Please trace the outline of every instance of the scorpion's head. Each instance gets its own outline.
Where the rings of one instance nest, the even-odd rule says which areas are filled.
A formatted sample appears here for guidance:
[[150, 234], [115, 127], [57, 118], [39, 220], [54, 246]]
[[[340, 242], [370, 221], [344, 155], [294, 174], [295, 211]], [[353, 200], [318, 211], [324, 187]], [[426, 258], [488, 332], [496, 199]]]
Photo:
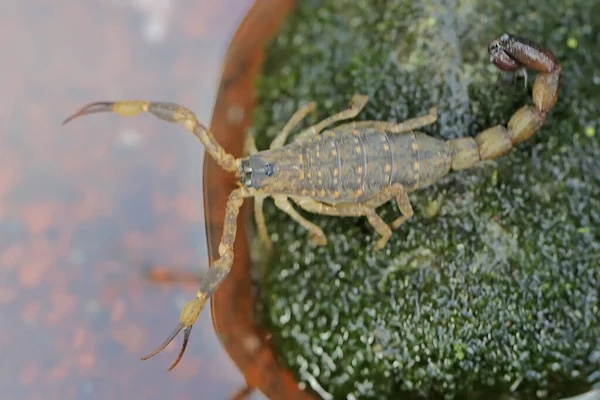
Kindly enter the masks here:
[[238, 173], [240, 183], [246, 187], [264, 191], [266, 193], [289, 192], [293, 186], [298, 184], [299, 179], [301, 179], [301, 166], [298, 161], [298, 156], [294, 154], [287, 149], [279, 149], [275, 150], [269, 150], [257, 153], [245, 158], [241, 161]]
[[242, 185], [256, 189], [261, 189], [270, 178], [275, 176], [278, 172], [277, 164], [265, 159], [258, 154], [255, 154], [242, 160], [239, 169], [239, 178]]

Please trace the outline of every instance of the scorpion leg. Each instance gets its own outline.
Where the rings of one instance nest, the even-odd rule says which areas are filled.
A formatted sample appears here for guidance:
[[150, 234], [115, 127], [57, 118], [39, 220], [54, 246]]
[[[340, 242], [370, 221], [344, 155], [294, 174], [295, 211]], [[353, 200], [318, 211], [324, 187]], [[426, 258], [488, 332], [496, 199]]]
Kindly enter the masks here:
[[[391, 229], [397, 228], [407, 220], [413, 216], [413, 209], [407, 194], [404, 188], [401, 184], [394, 184], [392, 187], [387, 189], [365, 202], [356, 204], [350, 203], [339, 204], [334, 206], [319, 202], [313, 199], [307, 198], [293, 198], [298, 205], [307, 211], [319, 214], [335, 216], [366, 216], [372, 226], [381, 236], [376, 246], [376, 249], [382, 249], [386, 245], [392, 234]], [[376, 213], [375, 208], [391, 200], [395, 196], [400, 211], [403, 215], [395, 220], [389, 225]]]
[[395, 229], [402, 225], [404, 222], [413, 216], [413, 209], [407, 194], [404, 188], [401, 184], [396, 184], [391, 188], [396, 197], [396, 202], [403, 216], [399, 217], [390, 224], [393, 229]]
[[399, 133], [408, 132], [415, 129], [432, 124], [437, 120], [437, 108], [434, 107], [430, 109], [428, 114], [409, 119], [398, 123], [383, 121], [357, 121], [343, 124], [336, 127], [336, 129], [348, 130], [355, 129], [371, 128], [391, 133]]
[[[392, 234], [391, 229], [377, 213], [375, 209], [369, 203], [345, 203], [334, 206], [319, 202], [310, 198], [293, 198], [298, 205], [307, 211], [319, 214], [333, 216], [365, 216], [373, 227], [381, 236], [375, 247], [381, 250], [387, 243]], [[390, 198], [389, 193], [387, 193], [388, 199]], [[379, 198], [376, 202], [381, 203]]]
[[[397, 183], [392, 185], [390, 189], [383, 191], [366, 202], [365, 205], [374, 209], [376, 207], [388, 202], [391, 198], [395, 196], [396, 202], [402, 215], [392, 222], [390, 225], [392, 229], [396, 229], [414, 215], [413, 209], [405, 189], [402, 184]], [[381, 248], [384, 247], [389, 237], [385, 241], [382, 246], [378, 244], [377, 248]]]
[[215, 291], [227, 276], [231, 269], [234, 258], [233, 245], [235, 240], [237, 224], [237, 218], [241, 206], [245, 198], [255, 195], [245, 188], [238, 188], [231, 192], [227, 204], [222, 238], [218, 248], [219, 257], [202, 277], [200, 283], [196, 298], [185, 305], [181, 314], [179, 323], [165, 341], [155, 350], [141, 359], [146, 360], [154, 356], [160, 352], [183, 330], [184, 334], [184, 339], [182, 347], [176, 360], [168, 370], [172, 370], [180, 361], [185, 351], [192, 328], [203, 308], [207, 300]]
[[245, 155], [250, 155], [258, 153], [258, 150], [256, 146], [255, 139], [252, 135], [248, 135], [247, 134], [246, 139], [244, 146], [244, 151]]
[[336, 130], [344, 130], [365, 129], [370, 129], [368, 128], [377, 129], [381, 129], [381, 125], [386, 125], [386, 122], [382, 121], [369, 120], [365, 121], [355, 121], [347, 123], [341, 124], [335, 127]]
[[384, 220], [379, 216], [374, 208], [365, 208], [365, 212], [364, 214], [367, 218], [369, 222], [373, 227], [381, 236], [375, 247], [379, 250], [384, 248], [390, 238], [392, 234], [391, 228], [386, 224]]
[[314, 244], [323, 246], [327, 244], [327, 239], [322, 229], [313, 223], [307, 220], [296, 211], [291, 204], [286, 196], [278, 195], [274, 196], [275, 204], [277, 207], [289, 215], [293, 219], [297, 222], [312, 234], [312, 239]]
[[259, 236], [260, 240], [269, 250], [273, 247], [271, 238], [269, 236], [267, 227], [265, 221], [264, 210], [263, 212], [264, 201], [267, 196], [258, 194], [254, 196], [254, 208], [255, 220], [257, 228], [257, 232]]
[[77, 112], [64, 120], [63, 125], [80, 116], [94, 113], [111, 112], [124, 116], [135, 116], [142, 112], [147, 112], [153, 114], [158, 118], [173, 123], [182, 123], [188, 131], [192, 132], [199, 140], [205, 146], [206, 150], [221, 167], [230, 172], [236, 172], [239, 167], [239, 161], [234, 157], [226, 152], [206, 127], [199, 122], [193, 112], [185, 107], [174, 103], [160, 102], [152, 102], [136, 100], [134, 101], [102, 102], [90, 103], [82, 108]]
[[[269, 250], [272, 249], [272, 243], [266, 226], [263, 208], [264, 201], [267, 196], [257, 193], [256, 193], [254, 197], [254, 211], [255, 219], [257, 230], [260, 240]], [[258, 153], [258, 150], [256, 146], [254, 136], [248, 135], [246, 139], [245, 148], [245, 154], [250, 155]]]
[[353, 118], [359, 114], [368, 102], [368, 96], [358, 94], [353, 96], [349, 108], [339, 113], [333, 115], [306, 129], [297, 135], [295, 141], [306, 139], [308, 137], [319, 134], [326, 127], [336, 122]]
[[299, 123], [302, 120], [311, 112], [315, 110], [316, 106], [316, 102], [311, 102], [306, 104], [296, 111], [275, 139], [271, 142], [270, 149], [282, 147], [285, 143], [289, 134]]

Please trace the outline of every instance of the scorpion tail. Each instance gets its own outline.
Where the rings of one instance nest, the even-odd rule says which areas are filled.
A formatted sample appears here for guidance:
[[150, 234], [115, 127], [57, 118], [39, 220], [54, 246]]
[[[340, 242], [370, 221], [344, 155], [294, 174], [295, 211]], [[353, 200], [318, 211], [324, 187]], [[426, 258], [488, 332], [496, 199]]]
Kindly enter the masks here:
[[490, 54], [490, 59], [499, 69], [506, 70], [515, 70], [515, 65], [519, 68], [527, 68], [540, 72], [533, 88], [533, 98], [535, 106], [543, 116], [555, 106], [562, 82], [562, 68], [555, 56], [551, 51], [542, 48], [536, 44], [526, 39], [516, 37], [505, 33], [495, 40], [492, 40], [488, 46], [488, 50]]
[[448, 141], [454, 150], [452, 162], [452, 170], [458, 170], [470, 168], [480, 161], [493, 159], [506, 154], [518, 143], [525, 141], [537, 132], [544, 123], [548, 112], [553, 109], [557, 101], [562, 82], [562, 68], [553, 53], [539, 46], [531, 41], [513, 36], [505, 33], [489, 43], [488, 48], [490, 59], [500, 70], [513, 71], [526, 68], [539, 72], [533, 87], [533, 106], [526, 105], [522, 107], [513, 114], [506, 127], [499, 125], [487, 129], [480, 133], [474, 138], [461, 138]]

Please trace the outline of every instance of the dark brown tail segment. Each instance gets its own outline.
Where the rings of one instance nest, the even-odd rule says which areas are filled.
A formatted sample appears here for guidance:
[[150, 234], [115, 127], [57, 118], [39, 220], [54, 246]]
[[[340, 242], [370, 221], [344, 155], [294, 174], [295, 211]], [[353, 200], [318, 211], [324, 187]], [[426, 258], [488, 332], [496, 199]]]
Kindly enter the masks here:
[[461, 138], [448, 141], [455, 151], [452, 161], [452, 170], [460, 170], [470, 168], [480, 161], [497, 158], [509, 152], [515, 145], [528, 139], [539, 130], [544, 123], [547, 114], [556, 104], [562, 81], [562, 67], [551, 52], [526, 39], [518, 38], [505, 33], [489, 43], [488, 48], [490, 59], [499, 69], [507, 71], [514, 71], [527, 68], [539, 72], [533, 87], [533, 98], [534, 106], [523, 106], [510, 119], [507, 126], [498, 125], [490, 128], [480, 133], [474, 138]]

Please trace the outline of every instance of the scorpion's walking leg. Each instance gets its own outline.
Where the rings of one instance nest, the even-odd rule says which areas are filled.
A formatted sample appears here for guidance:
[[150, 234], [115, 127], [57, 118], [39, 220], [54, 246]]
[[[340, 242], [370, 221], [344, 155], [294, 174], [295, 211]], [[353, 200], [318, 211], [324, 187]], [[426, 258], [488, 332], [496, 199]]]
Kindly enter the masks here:
[[359, 129], [370, 128], [376, 129], [390, 133], [401, 133], [406, 132], [432, 124], [437, 120], [437, 108], [434, 107], [430, 109], [428, 114], [409, 119], [398, 123], [383, 121], [358, 121], [342, 124], [336, 127], [336, 129], [341, 130]]
[[[272, 249], [272, 242], [269, 236], [265, 221], [263, 209], [264, 201], [267, 196], [260, 194], [257, 192], [254, 197], [254, 211], [255, 219], [257, 230], [260, 240], [269, 250]], [[255, 143], [254, 136], [248, 135], [246, 139], [245, 148], [245, 154], [250, 155], [258, 153], [258, 150]]]
[[[365, 216], [373, 227], [381, 236], [376, 245], [376, 249], [382, 249], [387, 243], [392, 233], [390, 228], [380, 216], [376, 212], [375, 208], [371, 207], [369, 203], [346, 203], [334, 206], [319, 202], [313, 199], [307, 198], [294, 198], [294, 200], [299, 206], [308, 211], [318, 214], [334, 216]], [[390, 198], [389, 192], [386, 197]]]
[[142, 112], [147, 112], [153, 114], [158, 118], [173, 123], [181, 123], [199, 139], [213, 159], [224, 169], [231, 172], [236, 172], [239, 167], [239, 162], [232, 155], [227, 153], [210, 132], [207, 128], [198, 121], [194, 113], [186, 107], [174, 103], [162, 102], [152, 102], [137, 100], [132, 101], [106, 102], [97, 102], [86, 105], [76, 113], [66, 119], [63, 123], [63, 125], [80, 116], [94, 113], [111, 112], [124, 116], [135, 116]]
[[248, 135], [247, 134], [246, 139], [244, 146], [244, 152], [246, 156], [251, 155], [258, 153], [258, 150], [256, 146], [255, 139], [252, 135]]
[[396, 197], [396, 202], [400, 211], [403, 214], [395, 220], [390, 224], [393, 229], [395, 229], [402, 225], [404, 222], [413, 216], [413, 209], [405, 189], [401, 184], [395, 184], [392, 188], [393, 192]]
[[291, 204], [286, 196], [277, 195], [279, 196], [274, 196], [276, 206], [289, 215], [293, 219], [306, 229], [312, 234], [312, 239], [315, 244], [320, 245], [326, 245], [327, 241], [326, 237], [322, 229], [313, 223], [307, 220], [296, 211]]
[[326, 127], [336, 122], [353, 118], [359, 114], [368, 102], [368, 96], [358, 94], [353, 96], [349, 108], [339, 113], [333, 115], [306, 129], [298, 134], [294, 141], [306, 139], [308, 137], [319, 134]]
[[367, 218], [369, 222], [373, 227], [381, 236], [375, 247], [379, 250], [379, 249], [383, 249], [389, 240], [392, 234], [391, 228], [385, 222], [376, 212], [375, 208], [364, 208], [364, 214]]
[[272, 242], [268, 233], [268, 230], [266, 226], [264, 213], [263, 209], [264, 203], [266, 196], [258, 194], [254, 196], [254, 208], [255, 220], [258, 234], [261, 241], [269, 250], [272, 249]]
[[297, 110], [286, 124], [282, 130], [274, 140], [270, 143], [270, 149], [273, 149], [281, 147], [284, 145], [290, 132], [311, 112], [315, 110], [316, 106], [316, 102], [311, 102], [306, 104]]
[[161, 352], [183, 329], [184, 335], [184, 341], [180, 352], [176, 360], [168, 370], [172, 370], [180, 361], [185, 351], [192, 328], [203, 308], [207, 300], [215, 291], [228, 275], [231, 269], [234, 258], [233, 245], [235, 240], [237, 225], [237, 218], [241, 207], [245, 198], [254, 195], [245, 188], [238, 188], [231, 192], [227, 204], [222, 237], [218, 249], [219, 257], [202, 277], [200, 283], [196, 298], [185, 305], [180, 317], [180, 321], [166, 340], [155, 350], [151, 353], [143, 357], [142, 360], [146, 360]]

